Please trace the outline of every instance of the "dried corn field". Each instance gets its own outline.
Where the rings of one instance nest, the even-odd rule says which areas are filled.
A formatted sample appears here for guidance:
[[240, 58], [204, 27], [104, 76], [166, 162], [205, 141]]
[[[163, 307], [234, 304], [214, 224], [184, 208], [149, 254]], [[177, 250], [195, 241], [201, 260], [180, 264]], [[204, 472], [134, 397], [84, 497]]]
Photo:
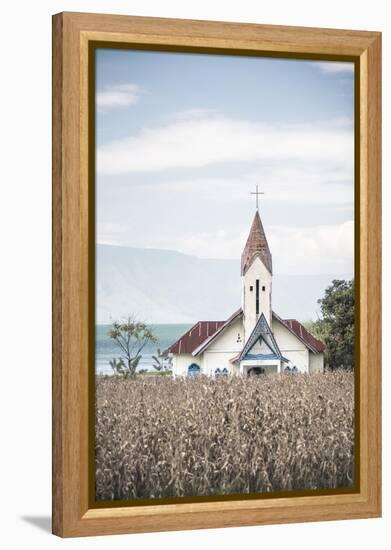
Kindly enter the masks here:
[[117, 377], [96, 377], [96, 500], [130, 499], [233, 494], [308, 489], [347, 487], [352, 485], [354, 466], [354, 381], [352, 372], [335, 372], [326, 374], [248, 378], [237, 377], [214, 379], [202, 377], [191, 379], [140, 376], [134, 380], [124, 380]]

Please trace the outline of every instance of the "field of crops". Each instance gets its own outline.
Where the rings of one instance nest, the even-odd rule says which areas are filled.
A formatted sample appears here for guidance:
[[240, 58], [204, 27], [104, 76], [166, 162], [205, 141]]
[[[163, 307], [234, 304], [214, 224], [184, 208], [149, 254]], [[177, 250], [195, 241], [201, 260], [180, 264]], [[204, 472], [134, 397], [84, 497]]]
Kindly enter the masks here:
[[163, 377], [139, 377], [134, 380], [124, 380], [117, 377], [96, 377], [96, 500], [152, 498], [250, 493], [290, 490], [347, 487], [352, 486], [354, 467], [354, 381], [352, 372], [335, 372], [326, 374], [245, 378], [237, 377], [214, 379], [201, 377], [192, 379], [174, 379]]

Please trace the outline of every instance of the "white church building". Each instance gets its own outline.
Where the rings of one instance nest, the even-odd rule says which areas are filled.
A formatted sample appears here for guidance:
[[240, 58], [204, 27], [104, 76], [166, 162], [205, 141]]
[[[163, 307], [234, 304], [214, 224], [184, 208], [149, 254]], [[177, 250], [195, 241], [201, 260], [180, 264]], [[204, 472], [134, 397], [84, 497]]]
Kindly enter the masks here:
[[241, 257], [241, 308], [236, 311], [225, 321], [199, 321], [166, 350], [172, 354], [173, 376], [195, 376], [202, 373], [211, 376], [234, 374], [253, 375], [279, 373], [290, 371], [304, 373], [323, 372], [324, 362], [324, 344], [307, 331], [301, 323], [294, 319], [282, 319], [272, 308], [272, 258], [260, 216], [257, 208], [247, 241]]

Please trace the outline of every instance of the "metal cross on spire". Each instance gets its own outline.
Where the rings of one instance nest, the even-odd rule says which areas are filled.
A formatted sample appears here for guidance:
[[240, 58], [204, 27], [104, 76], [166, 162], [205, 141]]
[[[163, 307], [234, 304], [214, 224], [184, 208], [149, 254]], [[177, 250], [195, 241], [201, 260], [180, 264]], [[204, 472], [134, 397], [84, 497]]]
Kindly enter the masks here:
[[258, 183], [256, 186], [256, 190], [255, 192], [251, 192], [248, 194], [255, 195], [256, 195], [256, 210], [258, 210], [258, 196], [264, 194], [264, 192], [259, 192], [258, 189]]

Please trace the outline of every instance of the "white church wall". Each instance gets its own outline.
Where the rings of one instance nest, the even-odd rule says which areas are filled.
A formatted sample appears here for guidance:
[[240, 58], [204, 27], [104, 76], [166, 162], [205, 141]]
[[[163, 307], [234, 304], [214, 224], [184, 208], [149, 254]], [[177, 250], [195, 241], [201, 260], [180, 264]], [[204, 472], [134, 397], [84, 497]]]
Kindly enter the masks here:
[[209, 375], [213, 375], [218, 367], [221, 371], [225, 367], [229, 372], [231, 374], [236, 373], [237, 369], [230, 362], [230, 360], [243, 350], [244, 341], [243, 324], [241, 318], [239, 318], [230, 326], [226, 328], [206, 350], [203, 354], [203, 372]]
[[324, 370], [324, 355], [325, 354], [321, 353], [316, 354], [311, 352], [309, 354], [309, 371], [310, 373], [317, 372], [323, 372]]
[[[272, 282], [272, 276], [258, 256], [256, 257], [242, 278], [242, 307], [245, 314], [244, 324], [245, 330], [245, 339], [247, 340], [253, 329], [261, 313], [263, 313], [270, 327], [271, 325], [271, 304]], [[259, 290], [259, 315], [256, 314], [256, 280], [259, 280], [260, 289]], [[252, 292], [249, 287], [253, 288]], [[264, 286], [265, 290], [261, 290]]]
[[299, 339], [285, 326], [275, 318], [273, 318], [272, 331], [283, 356], [292, 362], [302, 373], [309, 373], [309, 351], [303, 342]]
[[174, 355], [173, 360], [173, 376], [186, 376], [188, 373], [188, 368], [191, 364], [195, 364], [201, 367], [201, 372], [203, 372], [203, 356], [195, 357], [191, 354], [181, 354], [177, 355]]
[[239, 368], [229, 362], [238, 352], [220, 352], [216, 351], [212, 352], [206, 351], [202, 355], [195, 357], [191, 354], [185, 354], [175, 355], [173, 359], [173, 376], [188, 376], [188, 369], [190, 365], [195, 364], [199, 366], [201, 370], [201, 374], [204, 374], [210, 376], [215, 374], [215, 370], [219, 368], [221, 372], [223, 368], [227, 369], [229, 374], [236, 374], [239, 372]]
[[244, 335], [242, 319], [239, 318], [222, 332], [210, 346], [206, 350], [203, 355], [203, 373], [210, 375], [214, 375], [216, 368], [221, 369], [226, 368], [230, 374], [234, 374], [238, 370], [229, 360], [236, 356], [242, 349], [244, 344]]
[[307, 350], [298, 351], [286, 350], [281, 349], [282, 355], [291, 362], [290, 367], [296, 366], [301, 373], [309, 373], [309, 351]]
[[223, 331], [208, 347], [204, 353], [215, 352], [219, 352], [223, 351], [234, 354], [231, 357], [237, 353], [242, 350], [244, 343], [244, 336], [242, 319], [239, 318]]
[[283, 348], [286, 350], [298, 351], [307, 350], [307, 348], [304, 343], [283, 324], [278, 320], [274, 316], [272, 326], [272, 330], [276, 340], [281, 350]]
[[235, 374], [236, 370], [230, 361], [236, 354], [236, 352], [211, 352], [207, 351], [204, 353], [204, 357], [203, 366], [204, 364], [203, 373], [208, 375], [213, 376], [217, 368], [222, 371], [223, 367], [227, 369], [229, 374]]

